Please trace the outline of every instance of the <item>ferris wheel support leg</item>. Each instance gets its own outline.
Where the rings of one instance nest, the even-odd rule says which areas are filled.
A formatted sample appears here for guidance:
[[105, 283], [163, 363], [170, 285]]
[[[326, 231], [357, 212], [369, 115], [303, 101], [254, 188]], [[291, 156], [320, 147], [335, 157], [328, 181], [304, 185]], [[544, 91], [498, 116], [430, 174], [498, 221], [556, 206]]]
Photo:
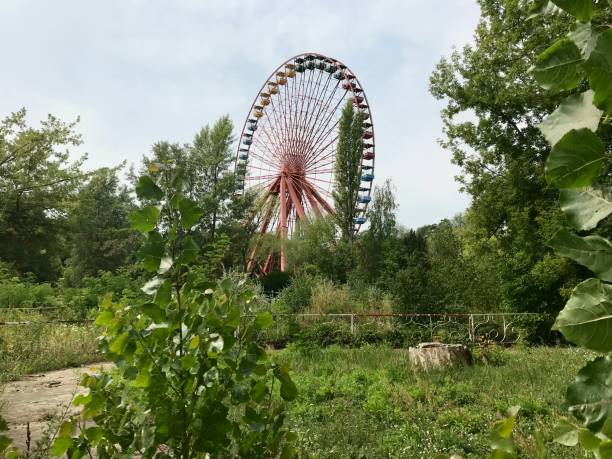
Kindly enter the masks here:
[[263, 237], [270, 223], [271, 217], [272, 212], [274, 207], [273, 202], [269, 202], [264, 219], [261, 225], [261, 228], [254, 246], [249, 257], [247, 264], [247, 272], [250, 273], [252, 272], [254, 267], [256, 256], [263, 239]]
[[287, 205], [286, 192], [287, 194], [285, 177], [281, 175], [280, 184], [280, 234], [281, 238], [280, 243], [280, 271], [285, 273], [286, 267], [286, 263], [285, 242], [287, 235]]
[[286, 183], [293, 205], [296, 209], [299, 216], [302, 219], [306, 216], [301, 202], [293, 186], [291, 179], [285, 178]]
[[330, 215], [331, 215], [335, 214], [333, 210], [325, 200], [311, 184], [306, 182], [305, 185], [312, 194], [321, 205]]

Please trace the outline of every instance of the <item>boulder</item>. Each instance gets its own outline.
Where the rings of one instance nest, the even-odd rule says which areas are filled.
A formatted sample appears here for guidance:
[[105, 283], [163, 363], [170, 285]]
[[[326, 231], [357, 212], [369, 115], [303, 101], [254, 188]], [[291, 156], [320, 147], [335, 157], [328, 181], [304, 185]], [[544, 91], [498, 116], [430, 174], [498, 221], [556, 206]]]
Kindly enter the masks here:
[[464, 344], [448, 344], [435, 342], [429, 343], [421, 343], [414, 347], [409, 347], [409, 358], [413, 368], [420, 369], [426, 371], [433, 369], [446, 367], [457, 366], [471, 365], [472, 361], [472, 356], [470, 350]]

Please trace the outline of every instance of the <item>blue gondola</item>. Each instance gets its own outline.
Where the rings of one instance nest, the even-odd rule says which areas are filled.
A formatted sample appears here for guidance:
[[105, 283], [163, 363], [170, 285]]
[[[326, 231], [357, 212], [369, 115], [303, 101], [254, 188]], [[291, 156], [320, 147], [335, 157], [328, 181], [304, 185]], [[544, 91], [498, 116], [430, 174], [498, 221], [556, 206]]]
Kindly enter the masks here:
[[243, 160], [247, 160], [248, 158], [248, 153], [241, 153], [239, 156], [240, 159]]
[[252, 131], [256, 131], [257, 127], [257, 123], [249, 123], [248, 128], [248, 129]]
[[361, 176], [361, 180], [364, 181], [369, 182], [373, 181], [374, 177], [374, 175], [372, 174], [365, 174]]
[[252, 139], [250, 138], [244, 138], [242, 142], [245, 145], [251, 145], [252, 143]]
[[358, 201], [360, 203], [366, 204], [370, 202], [371, 200], [371, 196], [367, 195], [361, 195], [363, 196], [359, 196]]
[[354, 219], [354, 223], [360, 225], [365, 223], [366, 222], [366, 218], [364, 217], [355, 217]]

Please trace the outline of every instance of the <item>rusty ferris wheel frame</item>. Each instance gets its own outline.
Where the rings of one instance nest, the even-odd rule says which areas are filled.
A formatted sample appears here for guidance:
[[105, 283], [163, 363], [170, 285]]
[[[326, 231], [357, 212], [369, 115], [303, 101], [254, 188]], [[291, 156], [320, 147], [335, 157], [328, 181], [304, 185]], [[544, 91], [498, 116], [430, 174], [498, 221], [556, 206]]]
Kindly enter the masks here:
[[262, 263], [257, 261], [265, 233], [272, 233], [280, 239], [280, 271], [286, 271], [286, 253], [285, 240], [293, 234], [298, 221], [333, 213], [333, 190], [339, 120], [343, 106], [350, 99], [356, 109], [363, 112], [364, 119], [363, 150], [360, 166], [360, 191], [355, 203], [356, 211], [353, 230], [357, 233], [365, 222], [366, 211], [371, 198], [375, 157], [374, 129], [370, 107], [364, 89], [354, 73], [341, 61], [316, 53], [303, 53], [286, 60], [271, 73], [257, 94], [246, 117], [239, 139], [235, 162], [238, 194], [257, 191], [255, 207], [247, 223], [257, 218], [259, 223], [258, 233], [247, 263], [247, 271], [265, 274], [272, 270], [275, 255], [270, 252]]

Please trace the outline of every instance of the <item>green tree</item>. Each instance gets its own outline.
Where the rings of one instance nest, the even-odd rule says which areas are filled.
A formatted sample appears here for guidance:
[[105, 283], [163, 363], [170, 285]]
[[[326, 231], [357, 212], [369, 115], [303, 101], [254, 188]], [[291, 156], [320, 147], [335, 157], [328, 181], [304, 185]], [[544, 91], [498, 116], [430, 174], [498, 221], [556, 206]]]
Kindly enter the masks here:
[[217, 284], [201, 281], [190, 269], [199, 251], [192, 234], [202, 212], [195, 201], [186, 197], [187, 188], [182, 169], [165, 165], [156, 165], [153, 175], [140, 176], [135, 188], [139, 199], [150, 204], [130, 214], [131, 226], [147, 239], [142, 252], [143, 264], [152, 276], [142, 289], [151, 298], [147, 303], [125, 305], [114, 303], [109, 296], [102, 304], [95, 323], [102, 328], [101, 351], [118, 366], [116, 371], [99, 375], [85, 375], [80, 383], [87, 391], [74, 399], [74, 405], [83, 407], [81, 412], [62, 423], [50, 451], [53, 456], [83, 457], [95, 451], [97, 457], [246, 457], [294, 457], [292, 443], [296, 436], [283, 425], [285, 416], [282, 401], [295, 399], [297, 392], [286, 367], [273, 363], [256, 338], [258, 333], [274, 322], [270, 312], [259, 313], [252, 317], [250, 307], [254, 294], [227, 279]]
[[359, 265], [366, 281], [370, 283], [376, 282], [381, 273], [382, 266], [391, 254], [389, 252], [398, 248], [391, 242], [397, 236], [396, 211], [398, 206], [395, 197], [391, 180], [387, 179], [382, 186], [375, 186], [372, 202], [367, 213], [367, 218], [369, 225], [368, 230], [359, 237], [358, 249], [359, 255]]
[[81, 145], [81, 139], [74, 129], [77, 122], [66, 124], [51, 115], [41, 123], [39, 130], [26, 125], [26, 110], [22, 109], [0, 121], [0, 260], [11, 264], [21, 273], [32, 273], [40, 281], [55, 280], [60, 275], [63, 261], [68, 255], [65, 236], [69, 228], [68, 223], [69, 208], [74, 199], [76, 189], [87, 175], [80, 170], [85, 156], [71, 163], [69, 148]]
[[[562, 92], [547, 92], [540, 88], [529, 71], [530, 65], [551, 39], [567, 33], [572, 23], [566, 14], [530, 18], [520, 0], [480, 0], [481, 18], [475, 33], [475, 42], [441, 60], [431, 77], [431, 91], [434, 96], [447, 102], [442, 114], [446, 135], [441, 144], [452, 153], [454, 163], [461, 167], [459, 179], [463, 189], [473, 197], [470, 212], [471, 223], [485, 230], [473, 232], [484, 239], [470, 243], [483, 246], [493, 236], [502, 255], [499, 268], [505, 300], [514, 310], [540, 311], [553, 311], [561, 309], [563, 301], [559, 288], [573, 283], [576, 278], [575, 270], [564, 260], [551, 256], [546, 243], [563, 218], [555, 204], [559, 193], [547, 185], [544, 179], [544, 161], [549, 148], [536, 125], [567, 95]], [[547, 282], [540, 285], [543, 275]]]
[[119, 168], [104, 168], [96, 171], [91, 175], [88, 182], [80, 188], [70, 212], [70, 240], [71, 252], [65, 277], [68, 273], [75, 283], [79, 284], [84, 277], [97, 275], [99, 271], [108, 271], [112, 272], [128, 263], [139, 243], [138, 235], [131, 230], [128, 216], [135, 206], [126, 186], [120, 184], [117, 174]]
[[208, 239], [214, 242], [219, 221], [225, 221], [229, 212], [228, 206], [234, 191], [234, 177], [231, 168], [234, 162], [234, 157], [231, 147], [234, 140], [233, 135], [233, 124], [228, 116], [223, 116], [215, 122], [212, 128], [207, 125], [196, 134], [193, 143], [189, 149], [188, 172], [190, 182], [189, 195], [204, 209], [203, 225], [206, 230]]
[[364, 119], [363, 114], [360, 110], [355, 111], [353, 102], [349, 101], [343, 109], [341, 115], [336, 153], [335, 184], [333, 194], [336, 220], [341, 232], [342, 238], [351, 245], [354, 238], [354, 221], [356, 214], [356, 206], [360, 185], [360, 167], [363, 150]]

